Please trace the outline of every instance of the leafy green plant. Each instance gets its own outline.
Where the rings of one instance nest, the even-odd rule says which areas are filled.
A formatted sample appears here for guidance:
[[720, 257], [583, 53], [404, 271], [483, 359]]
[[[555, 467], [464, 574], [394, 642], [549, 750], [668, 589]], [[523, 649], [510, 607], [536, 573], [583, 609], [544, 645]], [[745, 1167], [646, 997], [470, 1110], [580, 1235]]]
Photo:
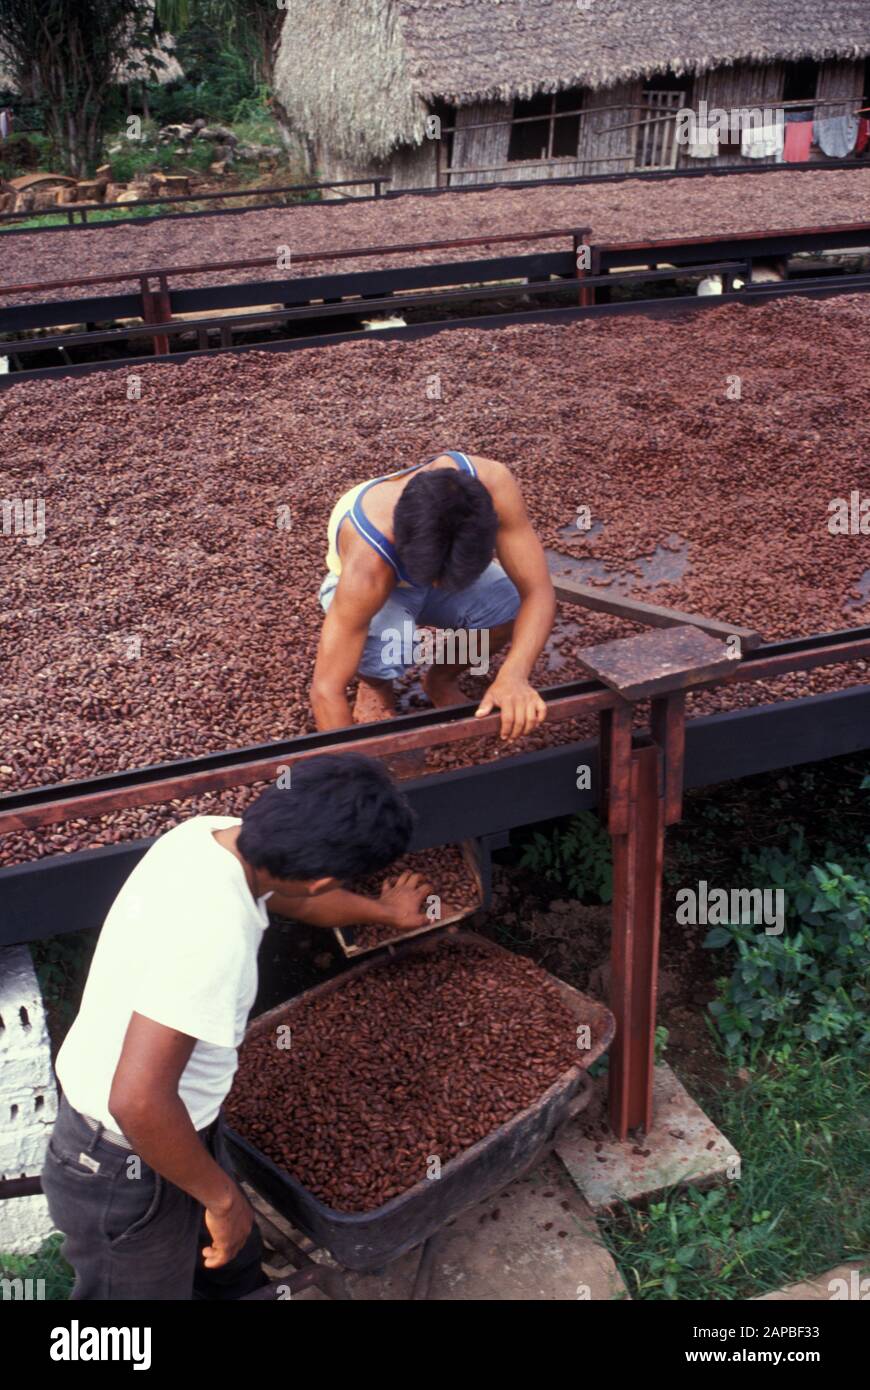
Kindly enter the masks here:
[[645, 1211], [632, 1212], [629, 1218], [635, 1263], [633, 1296], [649, 1299], [671, 1299], [697, 1297], [695, 1290], [701, 1280], [709, 1290], [708, 1297], [732, 1297], [730, 1282], [735, 1271], [741, 1267], [757, 1248], [769, 1241], [781, 1213], [775, 1216], [768, 1209], [744, 1214], [735, 1194], [719, 1187], [706, 1192], [674, 1193], [665, 1201], [651, 1203]]
[[22, 1256], [0, 1252], [0, 1278], [44, 1281], [44, 1297], [46, 1301], [61, 1301], [69, 1299], [74, 1281], [73, 1272], [61, 1255], [62, 1235], [55, 1235], [48, 1238], [36, 1255]]
[[113, 182], [126, 183], [134, 180], [137, 175], [148, 173], [162, 167], [166, 160], [166, 148], [159, 150], [146, 142], [121, 138], [118, 142], [122, 148], [108, 156], [111, 165]]
[[581, 812], [572, 817], [565, 828], [559, 828], [549, 833], [535, 832], [523, 850], [519, 866], [532, 870], [577, 898], [610, 903], [613, 890], [612, 861], [610, 838], [598, 818], [590, 812]]
[[713, 927], [703, 944], [710, 949], [732, 948], [737, 953], [730, 977], [719, 982], [719, 997], [709, 1007], [717, 1030], [727, 1051], [745, 1058], [785, 1041], [803, 1038], [817, 1046], [822, 1056], [834, 1048], [855, 1048], [862, 1055], [870, 1052], [870, 974], [870, 840], [865, 855], [844, 855], [831, 848], [823, 865], [808, 864], [802, 839], [798, 836], [791, 842], [788, 854], [774, 848], [746, 858], [750, 881], [784, 890], [786, 927], [780, 935], [762, 933], [756, 924], [734, 923]]
[[48, 1013], [53, 1044], [58, 1047], [76, 1015], [98, 935], [97, 929], [36, 941], [31, 947], [34, 966]]

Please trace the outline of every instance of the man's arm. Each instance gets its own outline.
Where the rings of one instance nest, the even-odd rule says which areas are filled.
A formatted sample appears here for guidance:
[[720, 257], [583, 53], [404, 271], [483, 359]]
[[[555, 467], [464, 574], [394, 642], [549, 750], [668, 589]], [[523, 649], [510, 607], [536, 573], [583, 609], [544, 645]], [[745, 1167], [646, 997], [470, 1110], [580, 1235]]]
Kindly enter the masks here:
[[500, 522], [496, 543], [497, 557], [519, 591], [521, 602], [514, 624], [510, 648], [497, 676], [486, 692], [476, 712], [481, 717], [497, 707], [501, 710], [501, 738], [512, 739], [530, 732], [546, 718], [546, 705], [528, 681], [529, 675], [550, 634], [555, 616], [556, 604], [552, 581], [543, 548], [530, 522], [519, 487], [505, 465], [491, 463], [497, 470], [492, 491]]
[[365, 924], [388, 925], [399, 931], [411, 930], [426, 924], [427, 918], [421, 907], [433, 888], [420, 874], [405, 871], [395, 880], [385, 880], [379, 899], [375, 899], [341, 889], [332, 890], [313, 897], [292, 897], [274, 892], [269, 899], [269, 910], [283, 916], [323, 928], [332, 928]]
[[318, 730], [323, 731], [350, 726], [353, 719], [346, 689], [357, 672], [371, 620], [387, 600], [394, 586], [394, 580], [387, 567], [378, 564], [377, 569], [355, 557], [345, 563], [331, 604], [324, 620], [312, 681], [310, 696]]
[[238, 1186], [211, 1156], [198, 1137], [178, 1092], [178, 1083], [197, 1040], [134, 1012], [131, 1017], [110, 1092], [109, 1109], [119, 1128], [145, 1163], [205, 1206], [205, 1218], [213, 1243], [203, 1250], [205, 1267], [216, 1268], [227, 1263], [242, 1247], [253, 1225], [253, 1211]]

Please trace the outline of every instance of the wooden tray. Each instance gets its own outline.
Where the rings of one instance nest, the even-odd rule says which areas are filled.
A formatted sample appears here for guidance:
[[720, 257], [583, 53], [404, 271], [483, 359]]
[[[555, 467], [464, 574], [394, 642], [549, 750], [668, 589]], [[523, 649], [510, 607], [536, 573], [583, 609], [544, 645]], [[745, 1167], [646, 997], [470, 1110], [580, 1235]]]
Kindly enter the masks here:
[[[480, 859], [481, 851], [477, 840], [460, 841], [459, 848], [468, 868], [476, 890], [476, 902], [466, 909], [443, 915], [436, 921], [411, 931], [397, 933], [370, 946], [359, 946], [346, 936], [350, 928], [334, 928], [334, 934], [346, 958], [352, 959], [388, 948], [393, 949], [395, 945], [442, 929], [465, 919], [485, 905], [485, 894]], [[430, 853], [437, 855], [439, 847], [434, 847]], [[388, 870], [384, 876], [389, 876]]]

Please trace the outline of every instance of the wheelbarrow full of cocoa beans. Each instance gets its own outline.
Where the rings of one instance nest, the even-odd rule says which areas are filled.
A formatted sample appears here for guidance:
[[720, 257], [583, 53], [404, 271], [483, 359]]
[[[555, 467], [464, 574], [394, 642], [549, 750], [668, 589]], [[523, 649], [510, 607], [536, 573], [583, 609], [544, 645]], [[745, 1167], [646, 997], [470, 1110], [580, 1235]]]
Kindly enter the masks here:
[[412, 1249], [424, 1247], [413, 1298], [424, 1297], [431, 1270], [432, 1237], [461, 1213], [489, 1198], [536, 1165], [592, 1097], [588, 1068], [609, 1047], [616, 1026], [611, 1012], [530, 961], [477, 934], [454, 927], [438, 936], [419, 937], [353, 964], [348, 970], [256, 1018], [248, 1029], [227, 1108], [227, 1138], [240, 1175], [295, 1228], [347, 1270], [375, 1272]]

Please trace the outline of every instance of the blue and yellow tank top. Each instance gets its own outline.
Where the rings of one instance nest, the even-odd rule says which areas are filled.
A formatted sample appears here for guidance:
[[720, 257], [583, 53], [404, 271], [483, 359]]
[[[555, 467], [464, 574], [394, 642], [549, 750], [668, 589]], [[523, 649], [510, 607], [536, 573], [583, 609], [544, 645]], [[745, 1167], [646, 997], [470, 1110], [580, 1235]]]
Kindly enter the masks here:
[[[348, 519], [362, 538], [392, 567], [400, 584], [411, 585], [410, 581], [402, 569], [394, 546], [364, 513], [362, 502], [368, 489], [383, 481], [415, 471], [427, 465], [423, 463], [356, 485], [343, 494], [336, 503], [331, 513], [327, 527], [328, 543], [326, 562], [329, 572], [339, 577], [341, 573], [341, 560], [338, 548], [338, 536], [341, 525]], [[451, 458], [460, 469], [473, 477], [477, 476], [475, 468], [466, 454], [456, 451], [443, 451], [443, 456]], [[430, 463], [442, 455], [438, 454], [425, 462]]]

